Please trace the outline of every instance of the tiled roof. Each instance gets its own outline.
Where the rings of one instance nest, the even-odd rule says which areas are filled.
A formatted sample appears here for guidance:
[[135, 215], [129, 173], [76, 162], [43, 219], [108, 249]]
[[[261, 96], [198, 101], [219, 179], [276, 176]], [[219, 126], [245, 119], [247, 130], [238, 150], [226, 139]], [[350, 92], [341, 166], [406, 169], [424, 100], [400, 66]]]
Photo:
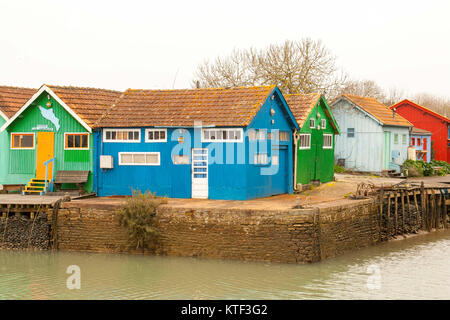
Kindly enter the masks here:
[[321, 93], [312, 93], [310, 94], [288, 94], [284, 95], [285, 99], [295, 118], [299, 126], [302, 127], [311, 111], [317, 103], [321, 96]]
[[0, 111], [2, 112], [9, 118], [13, 116], [33, 95], [37, 90], [37, 89], [6, 86], [0, 86]]
[[403, 104], [408, 104], [415, 107], [423, 110], [436, 117], [441, 119], [442, 120], [448, 122], [446, 123], [450, 123], [450, 119], [443, 115], [438, 113], [438, 112], [431, 110], [430, 109], [423, 106], [415, 103], [407, 99], [405, 99], [391, 106], [390, 109], [396, 108], [402, 105]]
[[[340, 97], [344, 97], [371, 115], [385, 125], [400, 126], [405, 126], [412, 127], [413, 125], [407, 120], [397, 113], [393, 118], [393, 111], [383, 104], [374, 98], [357, 96], [348, 94], [344, 94]], [[335, 100], [336, 102], [339, 98]]]
[[103, 89], [75, 87], [66, 87], [47, 85], [54, 93], [78, 115], [88, 125], [92, 127], [100, 118], [118, 99], [121, 96], [122, 92], [118, 91]]
[[432, 135], [432, 133], [426, 130], [415, 127], [413, 127], [411, 132], [412, 134], [423, 135]]
[[94, 126], [103, 127], [182, 126], [193, 126], [195, 121], [201, 121], [203, 125], [228, 126], [248, 126], [251, 121], [264, 103], [276, 86], [258, 86], [254, 87], [219, 88], [174, 90], [138, 90], [128, 89], [125, 93]]

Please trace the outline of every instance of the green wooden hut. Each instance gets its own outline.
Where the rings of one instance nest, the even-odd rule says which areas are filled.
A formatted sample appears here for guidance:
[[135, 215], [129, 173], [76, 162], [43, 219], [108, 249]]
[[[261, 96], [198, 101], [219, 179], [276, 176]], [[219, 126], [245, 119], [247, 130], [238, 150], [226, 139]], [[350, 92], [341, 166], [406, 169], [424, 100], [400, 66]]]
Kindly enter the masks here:
[[[0, 127], [4, 125], [30, 98], [36, 91], [36, 89], [7, 86], [0, 86]], [[0, 182], [1, 188], [8, 188], [4, 183], [7, 179], [8, 171], [8, 166], [7, 157], [9, 148], [9, 140], [7, 132], [0, 132]], [[16, 186], [7, 186], [11, 188]]]
[[[1, 150], [6, 152], [3, 160], [6, 165], [0, 168], [1, 184], [22, 184], [27, 185], [25, 191], [30, 192], [43, 193], [42, 182], [46, 180], [50, 186], [56, 171], [89, 171], [88, 180], [84, 187], [87, 192], [92, 191], [93, 157], [93, 141], [92, 126], [119, 97], [121, 92], [109, 90], [91, 88], [61, 87], [44, 85], [22, 105], [20, 109], [3, 124], [0, 129], [9, 146]], [[68, 185], [62, 187], [73, 187]]]
[[323, 95], [319, 93], [305, 94], [291, 94], [285, 95], [288, 104], [301, 129], [296, 134], [294, 143], [297, 151], [294, 153], [296, 166], [294, 169], [295, 183], [296, 188], [300, 184], [309, 184], [314, 181], [322, 183], [332, 181], [334, 174], [334, 135], [340, 133], [337, 123], [334, 118]]

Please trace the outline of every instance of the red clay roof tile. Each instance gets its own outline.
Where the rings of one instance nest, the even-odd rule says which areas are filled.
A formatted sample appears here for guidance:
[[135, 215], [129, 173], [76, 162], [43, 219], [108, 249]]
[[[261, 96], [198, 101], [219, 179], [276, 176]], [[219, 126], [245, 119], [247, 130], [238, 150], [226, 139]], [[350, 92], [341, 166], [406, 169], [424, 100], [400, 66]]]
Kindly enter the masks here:
[[219, 88], [174, 90], [142, 90], [128, 89], [93, 127], [131, 127], [154, 126], [193, 126], [195, 121], [201, 121], [203, 125], [228, 126], [247, 126], [259, 110], [276, 86], [256, 86], [254, 87]]
[[30, 99], [37, 90], [38, 89], [6, 86], [0, 86], [0, 111], [4, 113], [9, 119]]
[[[413, 127], [413, 124], [401, 116], [397, 113], [394, 119], [393, 115], [393, 111], [383, 104], [374, 98], [357, 96], [357, 95], [344, 94], [340, 97], [344, 97], [371, 115], [385, 125], [404, 126]], [[333, 101], [340, 100], [338, 98]]]

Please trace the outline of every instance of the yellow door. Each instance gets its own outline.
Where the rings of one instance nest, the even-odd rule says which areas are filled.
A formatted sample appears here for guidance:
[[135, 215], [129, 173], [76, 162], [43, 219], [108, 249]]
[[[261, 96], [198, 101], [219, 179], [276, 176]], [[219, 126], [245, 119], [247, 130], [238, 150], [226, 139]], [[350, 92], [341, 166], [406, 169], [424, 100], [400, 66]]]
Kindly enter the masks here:
[[[36, 178], [44, 180], [45, 178], [45, 173], [46, 169], [43, 163], [50, 159], [54, 156], [54, 132], [37, 132], [37, 159], [36, 174]], [[48, 165], [47, 179], [51, 181], [53, 166], [53, 162]]]

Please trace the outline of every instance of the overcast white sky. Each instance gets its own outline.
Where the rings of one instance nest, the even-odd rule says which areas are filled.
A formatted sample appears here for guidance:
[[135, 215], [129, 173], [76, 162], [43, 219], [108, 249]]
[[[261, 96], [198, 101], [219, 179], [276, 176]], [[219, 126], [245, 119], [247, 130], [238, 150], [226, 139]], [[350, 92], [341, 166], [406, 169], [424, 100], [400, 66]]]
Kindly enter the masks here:
[[189, 88], [197, 65], [206, 59], [213, 59], [219, 55], [227, 55], [235, 48], [264, 47], [270, 44], [309, 37], [321, 40], [338, 59], [338, 64], [351, 76], [357, 79], [372, 79], [385, 88], [396, 86], [410, 93], [426, 92], [450, 97], [450, 0], [405, 1], [401, 0], [353, 1], [348, 0], [332, 1], [247, 1], [241, 0], [211, 1], [108, 1], [82, 0], [60, 1], [42, 0], [36, 1], [0, 0], [0, 84], [33, 87], [38, 87], [43, 83], [116, 89], [137, 88]]

